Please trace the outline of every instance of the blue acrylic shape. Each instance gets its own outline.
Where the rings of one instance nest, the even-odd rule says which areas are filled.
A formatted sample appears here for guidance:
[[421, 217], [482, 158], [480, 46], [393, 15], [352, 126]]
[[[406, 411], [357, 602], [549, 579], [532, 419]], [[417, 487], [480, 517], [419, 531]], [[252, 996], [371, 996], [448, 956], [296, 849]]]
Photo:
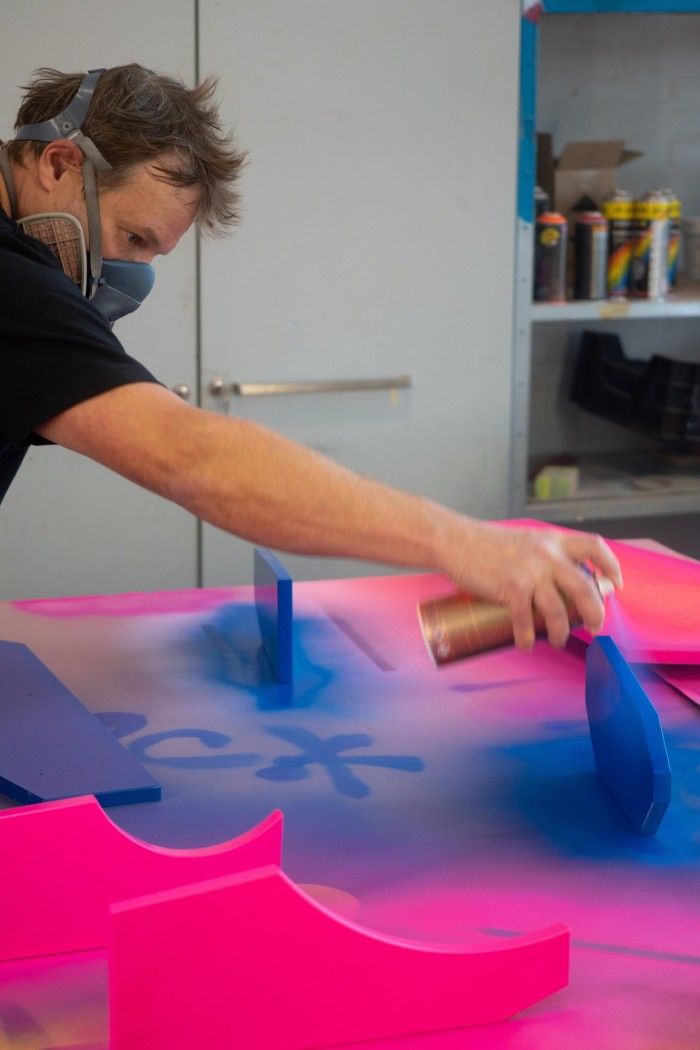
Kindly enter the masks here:
[[256, 610], [264, 649], [279, 683], [291, 683], [293, 676], [293, 625], [292, 580], [282, 564], [267, 550], [254, 548], [254, 577]]
[[160, 800], [161, 787], [112, 734], [53, 674], [26, 645], [1, 640], [0, 645], [0, 792], [21, 803], [35, 803], [92, 794], [104, 807]]
[[612, 639], [604, 636], [596, 639], [589, 645], [586, 657], [586, 704], [594, 756], [598, 774], [638, 831], [643, 834], [653, 834], [658, 828], [670, 802], [672, 777], [663, 733], [657, 711]]

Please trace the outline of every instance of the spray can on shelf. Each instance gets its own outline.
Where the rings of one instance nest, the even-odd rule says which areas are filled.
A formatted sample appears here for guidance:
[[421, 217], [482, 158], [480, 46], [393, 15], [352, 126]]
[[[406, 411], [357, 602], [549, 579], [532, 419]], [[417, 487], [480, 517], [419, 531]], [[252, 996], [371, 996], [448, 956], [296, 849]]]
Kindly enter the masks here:
[[551, 302], [563, 302], [566, 297], [566, 277], [567, 237], [568, 229], [566, 219], [560, 213], [545, 211], [537, 218], [535, 226], [534, 291], [534, 301]]
[[634, 204], [631, 194], [621, 189], [617, 189], [603, 201], [602, 210], [608, 223], [607, 295], [613, 299], [623, 299], [628, 297], [630, 289], [633, 240], [633, 214]]
[[574, 300], [600, 300], [607, 298], [608, 223], [603, 213], [594, 209], [577, 213], [574, 243]]
[[666, 197], [669, 207], [668, 252], [668, 290], [671, 294], [677, 290], [681, 233], [681, 201], [673, 190], [665, 188], [661, 191]]
[[664, 300], [668, 291], [669, 202], [662, 190], [652, 190], [634, 203], [634, 237], [631, 287], [633, 296], [655, 300]]
[[[478, 601], [463, 593], [458, 592], [451, 595], [418, 603], [417, 611], [420, 627], [429, 655], [436, 666], [441, 666], [500, 647], [513, 644], [514, 638], [510, 612], [506, 606], [495, 603]], [[603, 600], [614, 591], [614, 585], [607, 577], [593, 576]], [[538, 634], [544, 631], [544, 622], [541, 616], [535, 611], [535, 626]], [[572, 626], [577, 626], [576, 621], [572, 620]]]
[[537, 185], [534, 192], [535, 210], [535, 218], [537, 219], [544, 213], [550, 210], [550, 196], [541, 186]]

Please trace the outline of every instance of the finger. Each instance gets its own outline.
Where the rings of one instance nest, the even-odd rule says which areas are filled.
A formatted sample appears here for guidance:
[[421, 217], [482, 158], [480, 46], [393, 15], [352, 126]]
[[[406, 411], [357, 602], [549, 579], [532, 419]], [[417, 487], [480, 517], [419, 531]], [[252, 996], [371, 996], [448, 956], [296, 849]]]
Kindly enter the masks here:
[[570, 537], [571, 542], [566, 544], [567, 552], [579, 561], [589, 560], [604, 575], [613, 581], [616, 588], [621, 588], [623, 584], [621, 568], [617, 558], [609, 546], [600, 535], [577, 533]]
[[565, 574], [561, 573], [557, 581], [560, 592], [564, 595], [569, 606], [569, 615], [571, 619], [583, 624], [592, 635], [598, 634], [603, 626], [605, 614], [605, 605], [595, 581], [587, 574], [575, 568]]
[[565, 645], [570, 633], [571, 625], [570, 618], [571, 612], [561, 591], [551, 583], [542, 583], [538, 588], [535, 594], [535, 602], [537, 611], [542, 620], [550, 643], [554, 648], [561, 648]]
[[509, 603], [515, 644], [518, 649], [524, 652], [529, 652], [533, 647], [536, 635], [535, 624], [535, 616], [531, 592], [522, 591], [511, 596]]

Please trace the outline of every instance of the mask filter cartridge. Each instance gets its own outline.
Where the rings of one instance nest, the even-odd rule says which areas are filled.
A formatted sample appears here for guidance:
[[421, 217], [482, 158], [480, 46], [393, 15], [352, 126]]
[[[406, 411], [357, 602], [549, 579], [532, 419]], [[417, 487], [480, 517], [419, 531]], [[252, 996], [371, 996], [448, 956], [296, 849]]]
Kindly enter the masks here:
[[[110, 324], [136, 310], [152, 289], [156, 273], [150, 264], [119, 260], [102, 260], [100, 277], [91, 300], [95, 307]], [[64, 213], [44, 213], [30, 216], [17, 221], [26, 234], [40, 241], [49, 247], [65, 272], [85, 294], [90, 270], [82, 226], [74, 216]]]

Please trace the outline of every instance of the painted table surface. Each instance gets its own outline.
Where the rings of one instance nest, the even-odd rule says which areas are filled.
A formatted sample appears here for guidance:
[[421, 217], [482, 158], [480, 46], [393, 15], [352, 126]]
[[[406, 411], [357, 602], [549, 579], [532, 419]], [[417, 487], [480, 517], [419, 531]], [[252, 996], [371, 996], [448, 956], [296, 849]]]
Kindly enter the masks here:
[[[426, 655], [417, 623], [415, 603], [451, 589], [441, 577], [422, 575], [295, 584], [295, 682], [278, 685], [262, 652], [251, 587], [31, 602], [0, 605], [0, 638], [26, 643], [82, 702], [99, 716], [163, 786], [162, 802], [109, 809], [110, 819], [139, 838], [168, 846], [197, 848], [244, 833], [278, 807], [284, 811], [283, 869], [329, 907], [370, 929], [428, 942], [476, 943], [565, 921], [572, 933], [570, 986], [503, 1024], [361, 1044], [389, 1050], [597, 1047], [619, 1050], [697, 1050], [700, 1026], [700, 707], [648, 668], [635, 668], [661, 718], [673, 775], [672, 802], [656, 835], [643, 837], [632, 828], [595, 773], [584, 699], [584, 642], [574, 638], [561, 653], [540, 641], [529, 656], [508, 648], [436, 670]], [[0, 964], [0, 1047], [9, 1050], [108, 1050], [106, 952], [93, 952]], [[280, 979], [272, 961], [271, 988]], [[627, 588], [631, 608], [637, 585]], [[699, 675], [685, 668], [691, 685]]]

